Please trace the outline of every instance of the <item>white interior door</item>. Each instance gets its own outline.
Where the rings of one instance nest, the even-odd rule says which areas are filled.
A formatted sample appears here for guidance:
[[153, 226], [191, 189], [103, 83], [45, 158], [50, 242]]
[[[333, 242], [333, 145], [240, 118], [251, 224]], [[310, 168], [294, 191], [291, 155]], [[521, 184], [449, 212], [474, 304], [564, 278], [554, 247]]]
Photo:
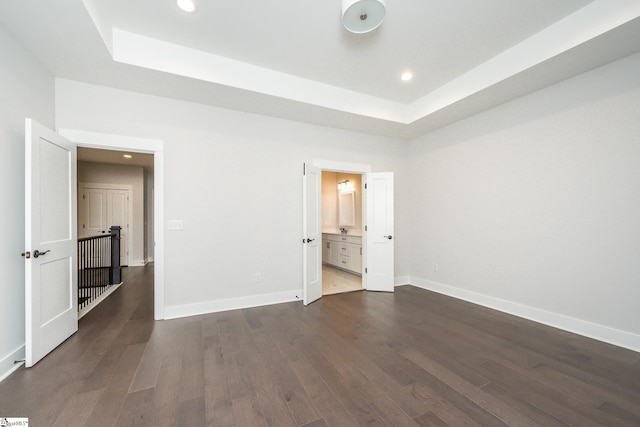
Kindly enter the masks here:
[[303, 179], [303, 302], [305, 306], [322, 297], [322, 238], [320, 209], [321, 191], [321, 170], [318, 168], [309, 164], [305, 164]]
[[76, 181], [76, 145], [28, 118], [25, 127], [26, 142], [25, 207], [25, 263], [26, 367], [32, 366], [70, 336], [77, 331], [77, 258], [76, 254], [77, 238], [76, 220], [77, 216]]
[[110, 232], [111, 226], [121, 226], [120, 251], [120, 266], [128, 266], [128, 257], [131, 251], [130, 246], [130, 229], [129, 225], [131, 221], [131, 189], [105, 188], [111, 184], [96, 184], [80, 183], [80, 193], [78, 201], [80, 207], [78, 220], [80, 224], [78, 231], [79, 237], [96, 236]]
[[79, 230], [79, 237], [84, 237], [95, 236], [107, 233], [106, 222], [106, 190], [93, 188], [81, 188], [82, 194], [79, 200], [81, 206], [79, 210], [81, 217], [78, 221], [82, 224]]
[[366, 266], [367, 270], [366, 277], [366, 290], [394, 292], [394, 205], [393, 172], [387, 172], [383, 173], [369, 173], [365, 174], [367, 188], [366, 193]]

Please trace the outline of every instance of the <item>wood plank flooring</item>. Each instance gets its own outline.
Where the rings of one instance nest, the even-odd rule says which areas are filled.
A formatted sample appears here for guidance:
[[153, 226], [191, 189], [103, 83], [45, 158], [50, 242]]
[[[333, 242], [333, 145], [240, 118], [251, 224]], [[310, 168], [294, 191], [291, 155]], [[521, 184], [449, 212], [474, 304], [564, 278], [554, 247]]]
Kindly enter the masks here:
[[164, 321], [152, 320], [152, 267], [131, 267], [124, 270], [124, 285], [80, 321], [80, 330], [32, 369], [21, 368], [0, 384], [0, 417], [29, 417], [31, 426], [308, 426], [536, 426], [640, 426], [640, 354], [409, 286], [397, 287], [395, 294], [358, 292], [327, 296], [306, 308], [298, 302]]

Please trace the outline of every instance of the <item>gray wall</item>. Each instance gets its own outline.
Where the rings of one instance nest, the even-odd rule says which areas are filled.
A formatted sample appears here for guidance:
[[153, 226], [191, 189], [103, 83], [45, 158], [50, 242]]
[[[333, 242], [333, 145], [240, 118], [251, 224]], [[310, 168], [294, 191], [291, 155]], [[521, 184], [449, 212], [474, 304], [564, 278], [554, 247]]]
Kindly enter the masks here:
[[[170, 311], [189, 311], [191, 305], [286, 293], [301, 293], [302, 282], [302, 165], [315, 159], [370, 164], [374, 171], [396, 171], [397, 212], [406, 211], [407, 172], [405, 168], [407, 142], [289, 121], [58, 79], [56, 83], [56, 114], [59, 127], [164, 140], [164, 199], [166, 220], [184, 220], [184, 231], [165, 231], [165, 302]], [[403, 221], [397, 221], [396, 276], [408, 275], [407, 255], [401, 250], [408, 225]], [[261, 273], [262, 282], [255, 282], [255, 273]]]
[[640, 58], [638, 54], [589, 72], [427, 135], [410, 143], [409, 168], [412, 172], [410, 197], [413, 201], [410, 220], [414, 234], [409, 252], [412, 278], [416, 283], [470, 299], [509, 308], [519, 314], [530, 312], [539, 320], [556, 321], [568, 328], [575, 320], [584, 322], [581, 326], [590, 330], [589, 322], [601, 326], [600, 331], [614, 335], [635, 334], [627, 337], [640, 350], [640, 134]]

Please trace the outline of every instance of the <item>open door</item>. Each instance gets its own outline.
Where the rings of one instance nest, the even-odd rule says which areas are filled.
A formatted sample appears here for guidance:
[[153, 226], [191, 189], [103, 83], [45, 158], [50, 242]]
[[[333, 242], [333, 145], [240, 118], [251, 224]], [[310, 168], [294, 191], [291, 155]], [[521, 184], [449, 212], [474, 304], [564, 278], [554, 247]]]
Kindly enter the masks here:
[[366, 289], [370, 291], [377, 291], [394, 292], [394, 205], [393, 172], [385, 172], [381, 173], [365, 173], [366, 191], [366, 229], [365, 233], [366, 247]]
[[321, 187], [321, 170], [313, 165], [305, 164], [303, 176], [303, 304], [307, 305], [322, 297], [322, 238], [320, 209]]
[[25, 229], [25, 248], [26, 350], [26, 367], [31, 367], [70, 336], [78, 330], [77, 297], [77, 235], [76, 222], [77, 218], [76, 179], [76, 145], [30, 119], [26, 119]]

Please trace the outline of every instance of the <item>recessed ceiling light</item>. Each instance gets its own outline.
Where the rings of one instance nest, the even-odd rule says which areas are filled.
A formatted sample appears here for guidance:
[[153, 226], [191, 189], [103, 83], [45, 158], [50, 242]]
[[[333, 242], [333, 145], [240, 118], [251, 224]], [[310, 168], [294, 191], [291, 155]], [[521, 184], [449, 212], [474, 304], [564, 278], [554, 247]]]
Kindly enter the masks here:
[[196, 6], [193, 0], [176, 0], [176, 2], [179, 8], [186, 12], [192, 13], [196, 11]]
[[413, 74], [412, 73], [407, 71], [407, 72], [402, 73], [401, 78], [402, 81], [408, 81], [412, 79], [413, 78]]
[[128, 154], [124, 154], [123, 157], [127, 159], [131, 159], [132, 157], [132, 155]]

